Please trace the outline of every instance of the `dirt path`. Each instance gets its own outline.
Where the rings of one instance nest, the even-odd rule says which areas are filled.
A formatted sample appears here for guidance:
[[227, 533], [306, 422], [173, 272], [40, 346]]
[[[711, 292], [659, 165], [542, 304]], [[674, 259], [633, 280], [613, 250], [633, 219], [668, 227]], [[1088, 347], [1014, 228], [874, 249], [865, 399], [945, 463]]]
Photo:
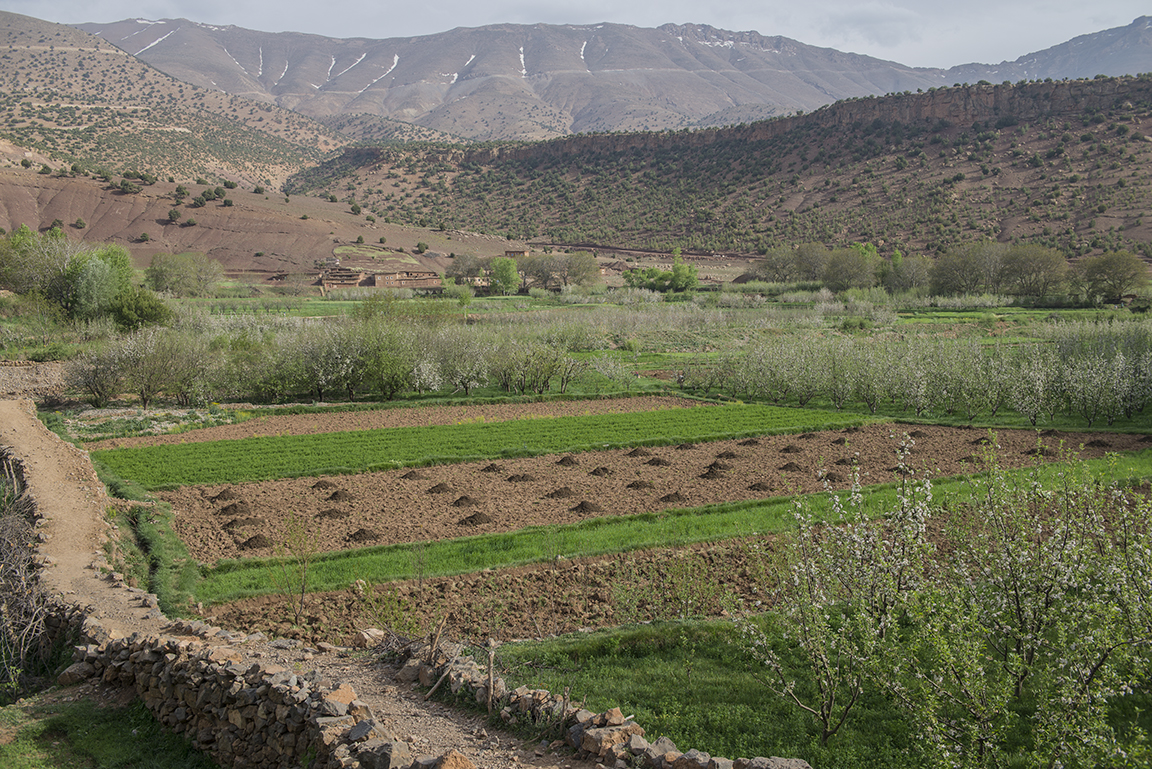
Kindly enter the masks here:
[[41, 520], [39, 531], [47, 540], [40, 548], [48, 566], [41, 574], [48, 591], [82, 607], [96, 607], [91, 613], [111, 637], [122, 637], [138, 631], [158, 634], [167, 623], [147, 604], [142, 594], [118, 587], [107, 577], [103, 549], [110, 528], [104, 514], [110, 502], [90, 463], [87, 453], [61, 441], [37, 418], [32, 400], [0, 400], [0, 444], [23, 465], [27, 491], [35, 499]]
[[[134, 632], [173, 635], [169, 622], [150, 606], [143, 594], [118, 585], [100, 574], [102, 548], [109, 530], [103, 513], [110, 501], [95, 474], [86, 453], [60, 440], [37, 419], [32, 400], [0, 400], [0, 446], [22, 464], [28, 492], [35, 500], [42, 521], [38, 530], [48, 537], [40, 549], [49, 564], [42, 575], [49, 590], [82, 607], [94, 607], [90, 613], [104, 629], [104, 636], [124, 637]], [[299, 669], [316, 668], [329, 680], [347, 681], [382, 720], [390, 733], [413, 744], [415, 752], [440, 755], [454, 748], [486, 769], [510, 769], [527, 766], [555, 769], [590, 769], [593, 763], [575, 761], [569, 756], [536, 756], [533, 747], [510, 735], [482, 727], [479, 718], [425, 700], [408, 685], [397, 685], [390, 677], [388, 669], [360, 658], [338, 653], [322, 654], [307, 649], [285, 650], [266, 644], [245, 644], [240, 648], [248, 662], [273, 660]]]

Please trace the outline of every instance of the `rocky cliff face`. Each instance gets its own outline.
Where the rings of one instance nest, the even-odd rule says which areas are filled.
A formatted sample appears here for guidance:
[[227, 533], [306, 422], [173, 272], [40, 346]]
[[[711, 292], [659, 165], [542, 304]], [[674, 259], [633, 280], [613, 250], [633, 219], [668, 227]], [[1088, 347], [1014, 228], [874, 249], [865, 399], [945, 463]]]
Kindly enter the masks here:
[[1152, 103], [1152, 76], [1033, 83], [1021, 85], [981, 85], [939, 89], [932, 92], [842, 101], [807, 115], [783, 118], [736, 127], [685, 133], [646, 133], [583, 135], [535, 145], [481, 148], [464, 153], [465, 161], [483, 164], [499, 159], [508, 160], [618, 152], [638, 149], [653, 150], [674, 147], [697, 147], [720, 141], [762, 141], [782, 135], [801, 127], [845, 127], [880, 120], [886, 123], [899, 122], [908, 125], [948, 121], [955, 125], [996, 122], [1005, 119], [1028, 122], [1079, 115], [1086, 112], [1130, 109]]

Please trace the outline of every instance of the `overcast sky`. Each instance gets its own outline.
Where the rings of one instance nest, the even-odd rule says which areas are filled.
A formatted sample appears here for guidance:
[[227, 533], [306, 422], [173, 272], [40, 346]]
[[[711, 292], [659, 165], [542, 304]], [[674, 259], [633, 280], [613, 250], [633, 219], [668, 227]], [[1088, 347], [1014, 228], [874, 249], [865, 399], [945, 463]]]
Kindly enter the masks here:
[[701, 23], [724, 29], [790, 37], [804, 43], [875, 56], [912, 66], [945, 67], [974, 62], [995, 64], [1055, 45], [1077, 36], [1131, 23], [1138, 16], [1152, 13], [1145, 0], [953, 0], [821, 0], [778, 2], [770, 0], [713, 0], [702, 5], [694, 0], [585, 0], [574, 5], [551, 0], [426, 0], [422, 2], [364, 2], [360, 0], [0, 0], [0, 9], [61, 23], [108, 22], [129, 18], [184, 18], [203, 23], [239, 26], [257, 30], [306, 32], [335, 37], [406, 37], [497, 23], [589, 24], [609, 21], [651, 28], [666, 23]]

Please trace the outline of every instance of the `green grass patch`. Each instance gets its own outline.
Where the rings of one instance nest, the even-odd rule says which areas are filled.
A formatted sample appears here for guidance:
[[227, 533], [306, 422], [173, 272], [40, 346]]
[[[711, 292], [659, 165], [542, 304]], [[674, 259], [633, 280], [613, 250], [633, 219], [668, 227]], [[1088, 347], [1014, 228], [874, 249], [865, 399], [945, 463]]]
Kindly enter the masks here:
[[8, 769], [166, 769], [213, 769], [217, 766], [207, 756], [196, 751], [188, 741], [163, 729], [138, 700], [126, 708], [112, 709], [101, 708], [87, 699], [74, 702], [45, 702], [34, 699], [0, 709], [0, 730], [11, 733], [11, 741], [0, 744], [0, 765]]
[[[822, 769], [900, 767], [919, 764], [915, 735], [902, 713], [883, 697], [869, 691], [856, 706], [852, 721], [825, 747], [813, 720], [789, 702], [774, 695], [755, 679], [756, 661], [740, 646], [735, 627], [730, 622], [666, 622], [501, 646], [498, 656], [510, 687], [522, 684], [558, 692], [569, 686], [573, 699], [584, 699], [586, 707], [596, 712], [618, 706], [643, 726], [650, 741], [663, 734], [671, 738], [682, 752], [692, 748], [724, 757], [783, 756], [801, 758]], [[807, 684], [799, 660], [794, 660], [801, 693]], [[778, 650], [787, 656], [792, 650], [782, 643]]]
[[859, 416], [833, 412], [743, 404], [618, 414], [590, 415], [425, 427], [410, 427], [296, 436], [266, 437], [207, 443], [179, 444], [100, 451], [91, 455], [122, 477], [131, 478], [149, 490], [182, 485], [235, 483], [322, 474], [356, 473], [411, 466], [648, 445], [662, 445], [831, 428], [859, 424], [868, 421]]
[[[423, 563], [422, 576], [431, 577], [468, 573], [545, 561], [558, 555], [575, 558], [781, 532], [793, 526], [794, 498], [765, 499], [623, 516], [598, 518], [564, 526], [532, 527], [514, 531], [426, 543], [382, 546], [317, 555], [310, 567], [308, 581], [309, 591], [342, 590], [358, 579], [379, 583], [414, 578], [416, 561]], [[267, 575], [277, 559], [225, 560], [202, 572], [203, 579], [195, 587], [195, 599], [206, 604], [218, 604], [274, 592]], [[1135, 454], [1082, 462], [1087, 472], [1097, 477], [1133, 482], [1152, 477], [1152, 448]], [[898, 485], [891, 483], [867, 487], [861, 511], [868, 516], [884, 515], [897, 504]], [[960, 503], [972, 492], [969, 475], [933, 481], [933, 491], [936, 501]], [[1039, 478], [1049, 483], [1068, 468], [1065, 463], [1051, 463], [1038, 468]], [[811, 495], [811, 508], [821, 517], [829, 511], [830, 497], [824, 493]], [[1032, 473], [1030, 468], [1009, 473]], [[556, 552], [556, 542], [562, 543], [562, 552]]]

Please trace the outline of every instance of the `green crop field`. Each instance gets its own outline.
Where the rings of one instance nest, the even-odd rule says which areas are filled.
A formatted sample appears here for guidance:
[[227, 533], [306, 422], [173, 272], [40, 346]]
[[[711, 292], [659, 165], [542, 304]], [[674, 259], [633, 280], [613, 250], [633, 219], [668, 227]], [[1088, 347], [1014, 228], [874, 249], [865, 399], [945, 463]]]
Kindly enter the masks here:
[[859, 425], [868, 420], [856, 415], [814, 410], [740, 404], [621, 414], [611, 414], [424, 427], [409, 427], [312, 435], [250, 438], [241, 440], [94, 451], [93, 457], [119, 475], [150, 489], [183, 485], [235, 483], [310, 475], [354, 473], [411, 466], [644, 445], [665, 445]]

